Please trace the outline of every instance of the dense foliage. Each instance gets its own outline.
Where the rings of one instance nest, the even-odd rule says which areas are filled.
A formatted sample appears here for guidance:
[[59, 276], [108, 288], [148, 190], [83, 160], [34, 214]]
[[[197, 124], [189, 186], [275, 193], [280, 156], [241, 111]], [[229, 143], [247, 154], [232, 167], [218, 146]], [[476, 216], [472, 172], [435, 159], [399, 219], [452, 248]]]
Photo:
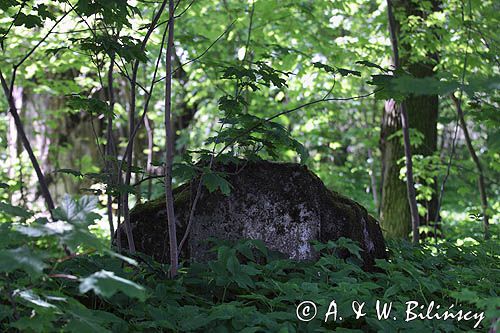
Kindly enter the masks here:
[[[91, 212], [95, 203], [87, 196], [76, 202], [68, 198], [58, 210], [62, 220], [56, 223], [40, 219], [28, 226], [17, 223], [1, 225], [0, 271], [2, 287], [0, 321], [2, 330], [9, 331], [16, 328], [22, 331], [115, 332], [196, 331], [231, 332], [320, 332], [334, 330], [343, 332], [392, 331], [436, 331], [451, 332], [498, 327], [498, 287], [500, 280], [498, 261], [500, 257], [497, 237], [486, 242], [472, 237], [460, 238], [441, 244], [416, 247], [406, 242], [389, 243], [391, 259], [378, 261], [378, 272], [367, 273], [360, 268], [359, 247], [347, 238], [314, 246], [322, 254], [318, 261], [302, 262], [280, 259], [278, 254], [269, 252], [260, 241], [243, 241], [236, 244], [217, 243], [214, 247], [215, 259], [205, 264], [193, 264], [180, 269], [179, 278], [168, 280], [168, 267], [139, 254], [130, 259], [109, 251], [103, 242], [85, 230], [96, 216]], [[484, 319], [478, 317], [473, 320], [442, 319], [406, 321], [406, 304], [410, 300], [426, 306], [433, 302], [442, 308], [431, 313], [442, 313], [453, 305], [462, 311], [484, 312]], [[314, 301], [318, 308], [317, 318], [308, 322], [299, 322], [295, 308], [304, 300]], [[377, 320], [376, 300], [393, 306], [390, 319]], [[63, 251], [56, 251], [55, 242], [63, 243], [70, 249], [84, 243], [80, 255], [66, 256]], [[326, 324], [324, 318], [332, 299], [338, 306], [337, 322], [331, 314]], [[364, 315], [357, 319], [352, 307], [352, 301], [365, 302]], [[336, 252], [345, 248], [353, 255], [346, 260], [337, 258]], [[11, 207], [10, 213], [26, 218], [29, 212]]]

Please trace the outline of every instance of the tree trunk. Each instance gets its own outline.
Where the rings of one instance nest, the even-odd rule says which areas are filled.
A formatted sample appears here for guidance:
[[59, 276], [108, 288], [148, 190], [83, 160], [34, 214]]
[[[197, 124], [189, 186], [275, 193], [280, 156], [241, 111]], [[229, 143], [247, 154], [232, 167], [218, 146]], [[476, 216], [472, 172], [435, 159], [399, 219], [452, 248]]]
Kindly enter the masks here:
[[384, 112], [382, 121], [381, 140], [382, 166], [382, 192], [380, 218], [382, 230], [387, 238], [407, 238], [409, 234], [411, 217], [408, 203], [405, 183], [399, 178], [401, 166], [397, 163], [404, 155], [404, 148], [398, 137], [388, 138], [393, 134], [401, 130], [401, 120], [400, 109], [396, 107], [394, 99], [385, 102]]
[[[423, 140], [421, 145], [413, 148], [414, 155], [421, 155], [425, 157], [434, 155], [437, 150], [437, 126], [439, 106], [438, 95], [428, 95], [426, 96], [413, 96], [407, 99], [406, 102], [410, 124], [412, 128], [416, 129], [423, 134]], [[425, 185], [433, 187], [433, 194], [431, 200], [422, 200], [418, 203], [427, 208], [427, 213], [420, 218], [423, 225], [433, 226], [440, 219], [437, 215], [438, 188], [437, 183], [437, 179], [434, 179], [434, 183]], [[433, 65], [424, 63], [410, 64], [408, 70], [413, 76], [421, 78], [434, 76]]]
[[[386, 101], [382, 120], [380, 145], [382, 156], [382, 192], [380, 217], [383, 230], [387, 238], [408, 238], [411, 218], [410, 209], [407, 198], [407, 190], [405, 184], [400, 178], [400, 170], [402, 166], [397, 163], [404, 155], [404, 147], [399, 137], [388, 138], [393, 134], [402, 130], [400, 109], [395, 107], [394, 101]], [[438, 98], [435, 94], [431, 96], [409, 96], [404, 102], [411, 129], [416, 129], [424, 135], [423, 142], [419, 147], [412, 147], [414, 155], [430, 156], [436, 151], [437, 143], [437, 132]], [[412, 51], [412, 46], [405, 43], [400, 43], [399, 54], [394, 55], [399, 58], [399, 65], [416, 77], [422, 78], [434, 75], [432, 63], [437, 62], [437, 55], [429, 53], [426, 60], [410, 64], [410, 55]], [[413, 15], [424, 16], [415, 3], [407, 0], [392, 1], [392, 7], [397, 11], [403, 11], [406, 16]], [[424, 207], [428, 207], [428, 213], [422, 218], [423, 224], [429, 224], [436, 218], [437, 196], [436, 194], [427, 202], [420, 202]], [[396, 19], [395, 32], [399, 40], [403, 38], [399, 23]], [[433, 2], [434, 10], [438, 10], [438, 2]], [[437, 188], [436, 182], [430, 186]]]

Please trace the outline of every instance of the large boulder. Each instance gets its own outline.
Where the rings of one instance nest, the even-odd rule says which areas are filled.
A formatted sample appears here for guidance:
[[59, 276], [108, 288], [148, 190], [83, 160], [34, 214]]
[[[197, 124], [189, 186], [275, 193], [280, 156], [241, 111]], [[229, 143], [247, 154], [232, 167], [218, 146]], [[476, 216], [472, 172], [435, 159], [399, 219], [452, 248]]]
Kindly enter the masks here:
[[[361, 253], [365, 269], [372, 269], [375, 258], [386, 258], [386, 251], [384, 241], [378, 222], [358, 203], [326, 188], [320, 179], [304, 166], [297, 164], [259, 161], [215, 166], [215, 170], [227, 173], [227, 179], [231, 185], [231, 192], [227, 196], [218, 191], [211, 193], [203, 187], [194, 215], [187, 243], [182, 249], [181, 258], [197, 261], [207, 261], [213, 254], [207, 250], [211, 247], [206, 240], [211, 237], [225, 240], [254, 239], [262, 240], [272, 250], [278, 251], [292, 259], [302, 260], [313, 259], [318, 257], [309, 241], [316, 240], [323, 242], [344, 237], [357, 241], [363, 250]], [[137, 205], [132, 211], [130, 215], [136, 249], [151, 256], [162, 262], [168, 261], [168, 237], [165, 198], [160, 199]], [[196, 193], [198, 180], [193, 181], [174, 190], [174, 203], [177, 220], [178, 242], [183, 237], [186, 227], [192, 203]], [[125, 233], [121, 232], [122, 244], [126, 246]]]

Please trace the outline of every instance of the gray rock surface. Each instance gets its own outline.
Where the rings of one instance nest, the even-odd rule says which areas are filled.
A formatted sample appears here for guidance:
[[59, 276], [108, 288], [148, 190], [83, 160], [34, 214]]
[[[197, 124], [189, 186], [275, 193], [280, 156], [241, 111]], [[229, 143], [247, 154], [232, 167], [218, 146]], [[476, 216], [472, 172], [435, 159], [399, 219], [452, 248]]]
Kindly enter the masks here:
[[[385, 244], [378, 222], [358, 203], [326, 188], [320, 179], [305, 167], [298, 164], [258, 161], [216, 166], [215, 170], [228, 173], [227, 179], [232, 186], [231, 194], [226, 196], [218, 191], [210, 193], [204, 188], [197, 206], [187, 244], [181, 254], [181, 258], [202, 261], [210, 259], [213, 254], [207, 250], [211, 247], [205, 240], [210, 237], [232, 241], [242, 239], [260, 239], [272, 250], [278, 251], [293, 259], [301, 260], [314, 259], [317, 255], [309, 242], [312, 240], [324, 242], [344, 237], [357, 241], [363, 250], [361, 253], [365, 269], [372, 269], [375, 258], [386, 258]], [[159, 261], [165, 262], [169, 259], [165, 203], [164, 197], [135, 207], [131, 212], [131, 221], [137, 250], [150, 255]], [[197, 180], [177, 188], [174, 192], [178, 231], [178, 241], [184, 235], [191, 205], [196, 192]], [[126, 237], [122, 231], [122, 243], [126, 248]]]

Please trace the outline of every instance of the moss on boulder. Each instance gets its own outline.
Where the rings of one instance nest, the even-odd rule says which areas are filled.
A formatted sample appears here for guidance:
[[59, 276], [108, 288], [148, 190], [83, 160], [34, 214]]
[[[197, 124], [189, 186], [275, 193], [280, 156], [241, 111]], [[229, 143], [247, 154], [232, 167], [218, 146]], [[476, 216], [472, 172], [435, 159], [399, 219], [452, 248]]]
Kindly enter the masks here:
[[[316, 240], [325, 242], [343, 237], [349, 238], [358, 242], [363, 250], [361, 254], [366, 269], [373, 269], [374, 259], [386, 257], [385, 243], [378, 222], [358, 203], [336, 192], [327, 189], [319, 178], [302, 165], [290, 163], [276, 163], [264, 161], [214, 166], [215, 170], [227, 173], [227, 179], [232, 186], [231, 192], [227, 197], [218, 191], [211, 193], [203, 188], [195, 213], [187, 244], [181, 252], [181, 258], [202, 261], [210, 259], [213, 254], [209, 252], [209, 244], [205, 241], [211, 237], [232, 241], [243, 239], [261, 239], [270, 249], [278, 251], [293, 259], [313, 259], [317, 256], [309, 241]], [[168, 240], [165, 198], [161, 198], [136, 206], [131, 212], [131, 221], [137, 250], [152, 256], [157, 260], [164, 262], [168, 261]], [[174, 192], [178, 241], [184, 235], [193, 199], [195, 197], [198, 181], [194, 180], [187, 184], [179, 187]], [[125, 234], [122, 233], [122, 244], [126, 246]]]

